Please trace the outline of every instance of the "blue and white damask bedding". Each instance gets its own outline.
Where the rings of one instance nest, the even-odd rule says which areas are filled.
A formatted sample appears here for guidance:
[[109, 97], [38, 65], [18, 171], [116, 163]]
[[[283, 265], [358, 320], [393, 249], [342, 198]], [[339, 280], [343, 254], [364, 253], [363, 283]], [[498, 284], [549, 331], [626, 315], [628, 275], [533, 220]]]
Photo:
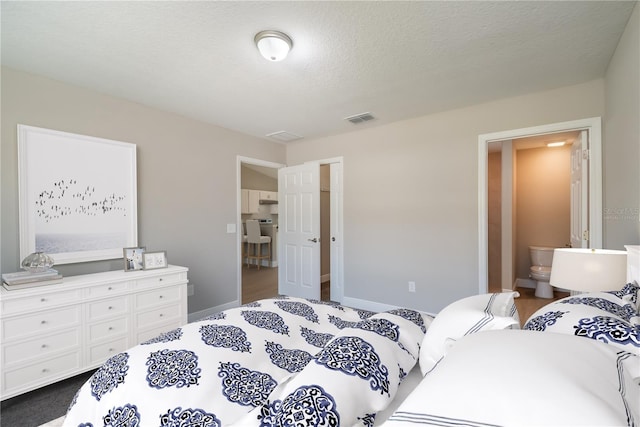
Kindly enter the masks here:
[[110, 358], [78, 391], [69, 408], [64, 425], [76, 427], [119, 426], [263, 426], [288, 425], [371, 426], [375, 424], [376, 413], [386, 408], [396, 395], [399, 385], [416, 364], [422, 340], [432, 318], [413, 310], [399, 309], [377, 314], [321, 302], [289, 297], [281, 297], [261, 301], [225, 311], [166, 333]]

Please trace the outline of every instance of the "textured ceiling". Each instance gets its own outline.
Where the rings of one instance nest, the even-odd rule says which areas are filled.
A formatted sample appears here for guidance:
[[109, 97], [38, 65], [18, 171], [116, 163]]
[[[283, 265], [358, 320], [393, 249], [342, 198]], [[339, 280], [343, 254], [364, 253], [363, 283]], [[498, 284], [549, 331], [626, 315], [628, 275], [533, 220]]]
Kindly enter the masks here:
[[[309, 139], [339, 133], [487, 101], [584, 82], [603, 76], [636, 1], [441, 1], [247, 2], [181, 1], [41, 2], [1, 1], [1, 61], [4, 66], [39, 74], [259, 137], [283, 130]], [[254, 34], [267, 28], [287, 32], [295, 44], [286, 61], [269, 63], [258, 54], [253, 41]], [[346, 117], [364, 112], [372, 112], [377, 119], [358, 126], [342, 120]]]

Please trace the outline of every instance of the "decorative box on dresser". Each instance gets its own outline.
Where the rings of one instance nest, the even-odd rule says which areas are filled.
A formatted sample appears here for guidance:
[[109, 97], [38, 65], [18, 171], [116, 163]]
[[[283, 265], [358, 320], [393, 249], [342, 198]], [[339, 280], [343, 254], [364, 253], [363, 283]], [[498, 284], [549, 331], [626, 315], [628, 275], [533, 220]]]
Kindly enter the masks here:
[[187, 323], [187, 267], [170, 266], [162, 269], [126, 272], [116, 271], [66, 277], [58, 284], [15, 290], [0, 289], [0, 334], [1, 358], [0, 398], [3, 400], [99, 366], [111, 356], [141, 342]]

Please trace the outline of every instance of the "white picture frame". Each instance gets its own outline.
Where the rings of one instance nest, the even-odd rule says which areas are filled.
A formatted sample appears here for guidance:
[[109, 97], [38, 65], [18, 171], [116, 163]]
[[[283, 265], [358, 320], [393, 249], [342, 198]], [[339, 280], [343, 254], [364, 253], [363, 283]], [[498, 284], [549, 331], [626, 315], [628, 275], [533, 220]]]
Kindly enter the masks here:
[[163, 268], [167, 268], [168, 266], [166, 251], [158, 251], [154, 252], [146, 252], [142, 254], [143, 266], [143, 270], [149, 270]]
[[131, 247], [129, 248], [123, 248], [124, 272], [132, 271], [143, 270], [143, 257], [147, 247]]
[[18, 145], [20, 252], [21, 259], [36, 251], [42, 251], [51, 256], [56, 264], [76, 263], [120, 258], [124, 247], [137, 247], [137, 198], [136, 145], [128, 143], [18, 124]]

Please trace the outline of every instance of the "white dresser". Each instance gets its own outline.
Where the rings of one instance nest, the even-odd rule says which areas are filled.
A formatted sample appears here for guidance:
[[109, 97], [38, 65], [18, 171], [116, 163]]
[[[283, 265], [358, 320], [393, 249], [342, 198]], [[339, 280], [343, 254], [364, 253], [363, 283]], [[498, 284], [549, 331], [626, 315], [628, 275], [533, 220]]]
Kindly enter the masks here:
[[170, 266], [163, 269], [130, 272], [116, 271], [67, 277], [59, 284], [9, 291], [0, 286], [1, 355], [0, 401], [99, 366], [111, 356], [141, 342], [187, 323], [187, 267]]

